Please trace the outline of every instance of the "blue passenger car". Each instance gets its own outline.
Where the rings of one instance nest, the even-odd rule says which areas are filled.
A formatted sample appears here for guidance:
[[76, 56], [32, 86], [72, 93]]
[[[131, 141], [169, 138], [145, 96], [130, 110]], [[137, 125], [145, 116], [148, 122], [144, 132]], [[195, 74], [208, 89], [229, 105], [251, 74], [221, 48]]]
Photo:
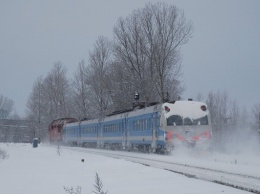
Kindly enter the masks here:
[[64, 128], [64, 142], [67, 144], [78, 144], [87, 147], [95, 147], [111, 149], [141, 150], [144, 151], [160, 151], [165, 149], [165, 132], [160, 129], [160, 114], [161, 106], [154, 106], [148, 107], [106, 117], [102, 119], [98, 119], [88, 120], [71, 124], [67, 124]]
[[127, 140], [126, 144], [128, 148], [154, 152], [163, 150], [165, 147], [165, 132], [160, 129], [160, 107], [162, 106], [155, 106], [147, 107], [145, 108], [136, 110], [129, 113], [127, 119], [128, 124], [127, 125]]
[[94, 120], [90, 120], [82, 121], [80, 125], [80, 129], [81, 133], [80, 135], [80, 139], [79, 141], [82, 146], [87, 147], [91, 147], [96, 148], [98, 145], [98, 136], [100, 129], [101, 125], [99, 120], [97, 119], [92, 119]]
[[80, 133], [80, 129], [79, 122], [74, 122], [76, 123], [69, 123], [64, 125], [63, 130], [63, 141], [65, 144], [72, 145], [78, 145], [79, 143]]
[[112, 146], [112, 148], [119, 148], [120, 146], [123, 142], [123, 119], [116, 119], [118, 120], [113, 120], [103, 121], [102, 124], [102, 138], [101, 136], [102, 141], [102, 145], [109, 148], [110, 147]]

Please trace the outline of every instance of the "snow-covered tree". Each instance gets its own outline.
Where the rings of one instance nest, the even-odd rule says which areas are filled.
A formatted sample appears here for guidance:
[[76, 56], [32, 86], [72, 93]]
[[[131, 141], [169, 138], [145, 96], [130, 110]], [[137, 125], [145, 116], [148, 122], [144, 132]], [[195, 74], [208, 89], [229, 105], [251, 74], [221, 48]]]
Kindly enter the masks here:
[[40, 76], [36, 81], [33, 86], [33, 88], [27, 102], [27, 119], [30, 121], [31, 125], [30, 125], [32, 132], [33, 130], [34, 135], [43, 139], [46, 135], [47, 134], [46, 127], [46, 121], [49, 122], [46, 119], [46, 103], [47, 105], [46, 100], [44, 97], [44, 80], [42, 76]]
[[46, 77], [39, 77], [35, 83], [33, 87], [27, 103], [27, 118], [31, 123], [32, 131], [42, 138], [46, 136], [48, 124], [53, 120], [59, 118], [65, 117], [69, 117], [74, 112], [70, 112], [71, 107], [71, 89], [69, 81], [66, 75], [66, 68], [60, 63], [62, 62], [58, 62], [54, 64], [53, 68]]
[[0, 119], [5, 119], [10, 118], [14, 110], [14, 103], [12, 99], [9, 99], [9, 98], [2, 95], [0, 95]]
[[224, 140], [225, 134], [228, 129], [228, 121], [230, 118], [228, 114], [229, 106], [229, 98], [227, 94], [227, 92], [221, 92], [219, 91], [215, 93], [214, 92], [210, 92], [208, 95], [206, 103], [207, 103], [211, 116], [211, 120], [213, 131], [214, 144], [217, 145], [222, 145]]
[[[211, 92], [208, 94], [207, 103], [211, 116], [212, 125], [213, 131], [213, 145], [217, 148], [233, 150], [237, 151], [243, 147], [243, 148], [247, 147], [249, 139], [253, 141], [255, 135], [256, 130], [252, 131], [250, 128], [250, 124], [249, 115], [245, 107], [241, 108], [236, 100], [229, 99], [227, 92], [223, 92], [217, 91], [219, 92]], [[260, 105], [259, 110], [256, 104], [252, 111], [255, 116], [255, 119], [257, 119], [259, 115], [258, 111], [260, 110]], [[258, 122], [254, 122], [255, 124]]]
[[253, 106], [252, 110], [253, 122], [252, 120], [253, 124], [252, 122], [252, 128], [254, 128], [256, 130], [260, 130], [260, 103], [257, 103]]
[[108, 110], [111, 103], [110, 90], [109, 88], [111, 88], [110, 84], [110, 80], [108, 76], [109, 66], [111, 62], [111, 47], [108, 39], [104, 37], [99, 37], [94, 46], [94, 50], [89, 53], [89, 63], [87, 67], [87, 83], [90, 87], [90, 91], [89, 95], [91, 99], [91, 101], [93, 113], [100, 117], [102, 117], [106, 115], [109, 110]]
[[73, 95], [73, 108], [77, 118], [82, 119], [91, 117], [90, 112], [90, 88], [88, 84], [87, 86], [87, 68], [83, 59], [79, 64], [76, 73], [74, 74], [74, 78], [72, 83]]
[[134, 88], [141, 94], [141, 98], [147, 102], [156, 101], [165, 101], [168, 97], [176, 99], [182, 91], [180, 79], [181, 72], [180, 53], [181, 46], [188, 42], [192, 32], [192, 26], [191, 22], [187, 22], [182, 11], [173, 5], [168, 5], [164, 3], [159, 3], [153, 4], [147, 3], [145, 8], [136, 10], [129, 16], [125, 18], [120, 18], [114, 29], [115, 40], [113, 52], [114, 51], [115, 60], [120, 64], [126, 67], [127, 71], [131, 74], [131, 83], [134, 84]]
[[46, 98], [46, 107], [47, 105], [49, 115], [51, 120], [63, 117], [69, 116], [69, 108], [71, 89], [69, 81], [67, 77], [66, 76], [67, 71], [65, 67], [63, 66], [61, 62], [57, 62], [44, 80], [44, 94]]

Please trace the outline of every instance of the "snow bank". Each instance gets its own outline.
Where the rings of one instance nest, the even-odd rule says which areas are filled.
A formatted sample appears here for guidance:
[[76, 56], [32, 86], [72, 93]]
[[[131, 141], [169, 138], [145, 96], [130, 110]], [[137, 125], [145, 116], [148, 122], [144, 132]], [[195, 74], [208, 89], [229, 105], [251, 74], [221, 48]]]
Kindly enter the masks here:
[[87, 153], [60, 148], [40, 145], [38, 148], [34, 148], [29, 144], [0, 144], [0, 148], [4, 149], [9, 154], [9, 158], [0, 161], [0, 171], [1, 193], [8, 194], [44, 194], [49, 193], [62, 194], [66, 193], [63, 187], [73, 187], [82, 186], [82, 193], [87, 194], [91, 193], [94, 189], [95, 176], [97, 172], [103, 183], [104, 191], [108, 191], [109, 194], [129, 194], [138, 193], [142, 194], [175, 193], [196, 193], [201, 194], [216, 193], [241, 194], [247, 192], [208, 182], [190, 178], [182, 175], [163, 170], [145, 166], [120, 159], [116, 159]]

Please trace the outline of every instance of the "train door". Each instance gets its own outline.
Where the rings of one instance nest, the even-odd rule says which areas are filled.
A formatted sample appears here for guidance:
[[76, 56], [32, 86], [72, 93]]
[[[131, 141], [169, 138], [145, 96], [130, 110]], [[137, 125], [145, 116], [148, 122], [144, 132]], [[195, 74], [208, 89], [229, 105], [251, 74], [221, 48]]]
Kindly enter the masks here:
[[128, 113], [126, 113], [125, 116], [123, 123], [123, 149], [128, 149], [130, 148], [129, 141], [129, 125], [128, 127], [129, 123], [128, 118]]
[[102, 125], [100, 121], [99, 120], [97, 127], [97, 146], [98, 148], [102, 148], [103, 146], [103, 139], [102, 136], [103, 138], [103, 134]]
[[78, 122], [78, 131], [77, 144], [79, 146], [81, 146], [81, 132], [82, 134], [81, 126], [81, 122]]
[[157, 115], [155, 114], [153, 114], [151, 120], [152, 137], [152, 145], [151, 143], [152, 152], [155, 152], [157, 147], [157, 129], [156, 125]]
[[129, 125], [129, 121], [127, 121], [126, 126], [126, 148], [130, 150], [131, 149], [130, 138], [130, 130], [129, 132], [130, 128]]
[[122, 149], [124, 150], [126, 147], [126, 118], [124, 118], [122, 122]]

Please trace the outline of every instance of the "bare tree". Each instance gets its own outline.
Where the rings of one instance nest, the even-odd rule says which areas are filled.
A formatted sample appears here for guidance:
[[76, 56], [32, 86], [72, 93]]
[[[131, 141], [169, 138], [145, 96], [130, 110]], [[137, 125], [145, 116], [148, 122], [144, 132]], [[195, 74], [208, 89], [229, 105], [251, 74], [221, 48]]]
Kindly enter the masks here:
[[230, 103], [231, 105], [229, 113], [229, 119], [230, 117], [229, 124], [229, 129], [234, 132], [236, 130], [241, 126], [239, 126], [240, 124], [240, 119], [241, 115], [239, 106], [236, 100], [235, 100], [231, 103]]
[[6, 119], [10, 117], [11, 116], [14, 109], [14, 104], [13, 100], [6, 97], [2, 95], [0, 95], [0, 118], [2, 119]]
[[[253, 140], [254, 135], [250, 128], [249, 120], [249, 116], [245, 108], [241, 109], [238, 104], [236, 100], [229, 99], [227, 92], [221, 92], [219, 91], [215, 93], [210, 91], [207, 100], [208, 107], [211, 114], [211, 118], [213, 131], [214, 142], [215, 148], [228, 150], [230, 151], [234, 151], [238, 152], [240, 149], [245, 148], [249, 145], [247, 141], [244, 141], [249, 139]], [[252, 112], [256, 112], [260, 110], [260, 105], [258, 110], [256, 105]]]
[[86, 75], [87, 69], [84, 60], [82, 60], [79, 64], [76, 72], [74, 76], [74, 79], [72, 84], [73, 88], [73, 93], [74, 98], [75, 110], [77, 117], [77, 118], [81, 119], [91, 117], [91, 115], [89, 115], [90, 101], [89, 97], [90, 89], [88, 85], [87, 84], [87, 73]]
[[14, 136], [14, 134], [13, 130], [11, 130], [9, 126], [5, 126], [8, 121], [12, 116], [12, 115], [14, 104], [13, 100], [10, 99], [2, 95], [0, 95], [0, 128], [1, 132], [0, 133], [1, 139], [5, 142], [12, 141]]
[[246, 108], [244, 106], [241, 111], [240, 118], [240, 123], [239, 121], [241, 128], [245, 129], [248, 128], [249, 128], [250, 124], [250, 117], [248, 112]]
[[214, 144], [217, 146], [222, 146], [225, 140], [224, 141], [225, 134], [228, 129], [228, 121], [230, 118], [228, 114], [229, 106], [229, 98], [227, 94], [227, 92], [221, 92], [219, 91], [215, 93], [211, 91], [208, 95], [206, 103], [207, 103], [209, 110], [211, 114], [211, 118], [213, 131]]
[[44, 81], [44, 89], [46, 97], [45, 96], [47, 102], [46, 106], [48, 107], [48, 113], [50, 117], [50, 120], [69, 116], [69, 108], [71, 89], [69, 82], [66, 76], [67, 71], [65, 67], [60, 63], [62, 62], [57, 62], [47, 76]]
[[122, 66], [122, 64], [115, 61], [109, 65], [108, 73], [108, 77], [109, 81], [108, 80], [109, 88], [108, 86], [111, 103], [112, 103], [109, 107], [111, 111], [116, 111], [121, 110], [128, 109], [132, 108], [134, 100], [134, 94], [136, 91], [134, 80], [132, 79], [131, 74], [130, 74], [125, 66]]
[[45, 128], [46, 118], [45, 119], [46, 111], [46, 102], [44, 98], [44, 92], [45, 94], [44, 87], [44, 80], [42, 76], [40, 76], [36, 81], [33, 86], [33, 88], [27, 102], [27, 118], [30, 122], [31, 124], [30, 126], [34, 137], [36, 136], [41, 138], [43, 139], [46, 135], [47, 132]]
[[[188, 41], [191, 35], [192, 30], [192, 26], [191, 22], [187, 22], [182, 11], [172, 5], [170, 6], [164, 3], [149, 4], [145, 5], [145, 8], [134, 11], [132, 15], [124, 19], [120, 18], [117, 24], [114, 28], [115, 39], [114, 50], [115, 59], [127, 67], [128, 71], [132, 73], [133, 80], [130, 80], [135, 84], [135, 88], [140, 91], [146, 101], [152, 101], [151, 97], [160, 101], [165, 101], [170, 92], [170, 95], [182, 92], [182, 87], [180, 87], [179, 77], [181, 74], [180, 51], [180, 47]], [[172, 98], [176, 98], [178, 96], [171, 96]], [[158, 95], [160, 99], [156, 99]]]
[[69, 117], [72, 113], [68, 110], [70, 110], [71, 96], [71, 89], [70, 84], [66, 76], [66, 70], [59, 61], [58, 63], [55, 63], [53, 68], [46, 77], [39, 77], [35, 83], [33, 87], [32, 91], [27, 103], [27, 119], [31, 121], [31, 128], [34, 134], [40, 133], [36, 135], [43, 138], [47, 135], [47, 130], [48, 125], [51, 121], [55, 119], [65, 117]]
[[94, 50], [89, 54], [89, 64], [87, 70], [87, 84], [90, 86], [91, 90], [90, 97], [92, 97], [93, 113], [95, 113], [97, 116], [102, 117], [108, 112], [108, 108], [111, 102], [110, 93], [110, 85], [108, 75], [109, 64], [111, 63], [111, 57], [110, 44], [108, 39], [104, 37], [99, 37], [94, 46]]
[[253, 107], [252, 109], [252, 113], [253, 119], [252, 128], [256, 130], [260, 130], [260, 103], [256, 103]]

